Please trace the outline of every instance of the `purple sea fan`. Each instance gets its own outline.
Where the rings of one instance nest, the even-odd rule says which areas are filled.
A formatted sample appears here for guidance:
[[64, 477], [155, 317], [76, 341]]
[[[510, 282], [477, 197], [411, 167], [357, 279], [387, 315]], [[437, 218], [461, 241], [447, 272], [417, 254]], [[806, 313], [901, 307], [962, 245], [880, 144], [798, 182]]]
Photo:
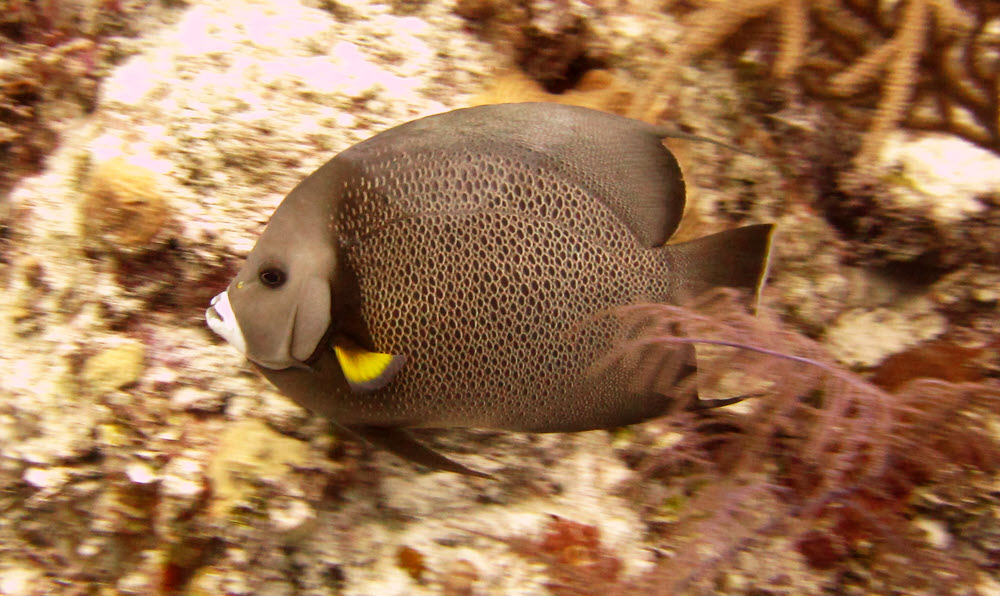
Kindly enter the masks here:
[[[658, 304], [629, 305], [613, 311], [624, 323], [617, 345], [604, 361], [627, 360], [637, 371], [633, 381], [652, 389], [677, 396], [677, 413], [713, 403], [711, 398], [739, 397], [734, 393], [719, 396], [720, 387], [746, 395], [749, 413], [740, 416], [740, 459], [729, 466], [733, 471], [749, 471], [768, 446], [768, 437], [779, 434], [797, 438], [802, 459], [823, 471], [824, 481], [833, 482], [847, 473], [856, 478], [881, 473], [898, 399], [838, 365], [819, 344], [795, 332], [787, 330], [765, 316], [755, 316], [747, 312], [737, 291], [719, 290], [705, 295], [687, 307]], [[680, 355], [696, 348], [698, 374], [684, 376]]]
[[[733, 290], [716, 290], [685, 306], [646, 304], [626, 306], [607, 314], [623, 322], [614, 348], [598, 367], [621, 361], [636, 371], [631, 381], [675, 397], [675, 413], [646, 426], [641, 432], [673, 436], [671, 441], [651, 440], [635, 458], [636, 480], [629, 489], [654, 518], [666, 499], [675, 504], [668, 522], [659, 525], [668, 557], [636, 587], [657, 585], [656, 593], [686, 593], [722, 572], [738, 553], [770, 539], [796, 545], [813, 567], [837, 574], [855, 553], [864, 552], [871, 565], [882, 564], [880, 571], [900, 586], [921, 586], [944, 571], [955, 583], [969, 577], [974, 566], [958, 552], [938, 552], [914, 533], [911, 495], [917, 487], [954, 479], [966, 472], [1000, 470], [1000, 449], [994, 428], [1000, 389], [993, 383], [954, 384], [935, 379], [913, 379], [890, 393], [837, 363], [818, 342], [783, 327], [766, 313], [756, 317], [745, 309], [745, 298]], [[695, 407], [707, 398], [749, 395], [740, 405], [711, 410]], [[696, 350], [698, 374], [691, 374]]]

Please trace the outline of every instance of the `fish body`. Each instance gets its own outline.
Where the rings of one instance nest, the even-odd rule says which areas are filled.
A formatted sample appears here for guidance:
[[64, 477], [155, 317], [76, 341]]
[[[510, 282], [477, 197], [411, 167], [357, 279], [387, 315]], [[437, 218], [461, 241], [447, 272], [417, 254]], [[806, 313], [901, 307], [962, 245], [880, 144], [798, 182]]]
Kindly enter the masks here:
[[765, 273], [772, 226], [751, 226], [676, 245], [664, 245], [679, 223], [684, 207], [684, 182], [677, 162], [661, 142], [667, 131], [638, 121], [583, 108], [543, 103], [480, 106], [424, 118], [390, 129], [343, 151], [298, 185], [279, 206], [241, 271], [206, 314], [210, 326], [243, 352], [279, 390], [306, 407], [390, 450], [430, 466], [474, 473], [414, 442], [403, 429], [415, 427], [474, 427], [533, 432], [566, 432], [623, 426], [668, 412], [676, 397], [634, 384], [635, 364], [607, 358], [621, 330], [606, 311], [637, 301], [676, 303], [719, 285], [758, 291]]

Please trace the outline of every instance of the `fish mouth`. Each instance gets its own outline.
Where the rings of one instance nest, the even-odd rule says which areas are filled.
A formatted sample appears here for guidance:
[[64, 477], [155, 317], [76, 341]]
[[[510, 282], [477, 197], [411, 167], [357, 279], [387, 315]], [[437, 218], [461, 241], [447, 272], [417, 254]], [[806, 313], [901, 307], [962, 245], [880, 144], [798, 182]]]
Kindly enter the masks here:
[[228, 292], [224, 291], [213, 298], [205, 314], [207, 326], [228, 342], [242, 354], [246, 355], [246, 342], [235, 315], [228, 297]]

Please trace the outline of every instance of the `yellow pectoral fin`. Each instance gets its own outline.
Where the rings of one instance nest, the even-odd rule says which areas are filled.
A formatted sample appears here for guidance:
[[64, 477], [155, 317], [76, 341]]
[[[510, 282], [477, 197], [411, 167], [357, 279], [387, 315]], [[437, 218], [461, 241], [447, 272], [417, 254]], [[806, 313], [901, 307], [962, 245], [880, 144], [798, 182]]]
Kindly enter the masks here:
[[335, 345], [334, 350], [346, 380], [354, 392], [369, 392], [382, 388], [392, 380], [406, 361], [406, 356], [371, 352], [355, 346]]

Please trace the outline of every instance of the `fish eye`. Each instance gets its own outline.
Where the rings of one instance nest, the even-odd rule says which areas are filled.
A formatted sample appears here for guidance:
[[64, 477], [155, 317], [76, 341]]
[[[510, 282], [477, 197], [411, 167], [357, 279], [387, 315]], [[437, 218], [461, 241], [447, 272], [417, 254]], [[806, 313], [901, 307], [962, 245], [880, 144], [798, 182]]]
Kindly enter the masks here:
[[260, 271], [258, 275], [259, 279], [264, 286], [271, 288], [277, 288], [284, 284], [286, 280], [286, 276], [285, 272], [278, 268], [274, 267], [270, 267]]

